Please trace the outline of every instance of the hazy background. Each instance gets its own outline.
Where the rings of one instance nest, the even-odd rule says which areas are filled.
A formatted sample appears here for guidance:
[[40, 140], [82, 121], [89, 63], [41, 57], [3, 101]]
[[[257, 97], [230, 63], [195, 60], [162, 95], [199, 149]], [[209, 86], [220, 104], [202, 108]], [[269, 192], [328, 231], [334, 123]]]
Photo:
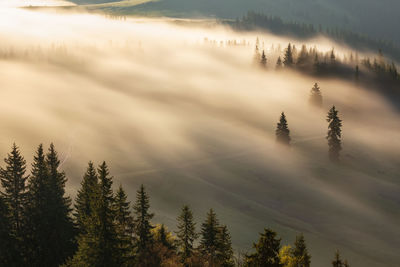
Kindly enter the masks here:
[[[116, 185], [123, 184], [132, 201], [140, 184], [144, 183], [150, 192], [152, 209], [157, 214], [153, 222], [163, 222], [175, 231], [175, 219], [181, 206], [187, 203], [193, 208], [199, 226], [209, 208], [215, 209], [221, 222], [228, 225], [236, 249], [248, 251], [264, 227], [271, 227], [282, 236], [284, 244], [293, 242], [296, 234], [304, 232], [311, 253], [313, 266], [329, 266], [335, 249], [339, 248], [352, 266], [397, 266], [400, 259], [398, 252], [400, 245], [400, 135], [399, 114], [385, 99], [367, 88], [356, 88], [354, 84], [338, 80], [318, 80], [293, 73], [274, 71], [275, 55], [269, 58], [269, 72], [261, 71], [252, 66], [255, 38], [259, 37], [265, 48], [286, 46], [288, 41], [274, 36], [257, 33], [238, 34], [224, 28], [180, 27], [161, 19], [129, 19], [125, 21], [110, 20], [99, 16], [77, 14], [45, 13], [3, 8], [0, 12], [0, 118], [2, 125], [0, 133], [0, 152], [4, 158], [15, 140], [30, 163], [37, 144], [54, 142], [60, 153], [69, 179], [67, 192], [74, 197], [89, 159], [98, 164], [104, 159], [109, 163]], [[327, 161], [326, 112], [334, 104], [339, 110], [344, 126], [342, 163], [335, 165]], [[275, 144], [274, 131], [281, 111], [286, 112], [293, 142], [291, 149], [283, 150]], [[308, 106], [309, 91], [315, 82], [319, 82], [324, 98], [324, 108], [319, 111]], [[329, 51], [334, 45], [339, 55], [349, 51], [325, 40], [309, 40], [309, 46], [317, 45], [322, 51]], [[247, 45], [227, 46], [227, 40], [235, 40]], [[301, 43], [291, 40], [299, 47]]]

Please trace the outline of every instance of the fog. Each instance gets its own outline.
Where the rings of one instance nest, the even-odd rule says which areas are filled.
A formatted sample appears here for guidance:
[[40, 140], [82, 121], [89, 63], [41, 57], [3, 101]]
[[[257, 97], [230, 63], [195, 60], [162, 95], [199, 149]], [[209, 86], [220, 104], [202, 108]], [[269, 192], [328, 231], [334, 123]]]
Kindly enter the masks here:
[[[88, 161], [107, 161], [115, 178], [115, 185], [122, 183], [132, 200], [139, 185], [144, 182], [150, 192], [152, 209], [156, 214], [155, 222], [164, 222], [172, 231], [180, 207], [187, 203], [193, 208], [199, 226], [208, 208], [214, 208], [222, 222], [230, 228], [235, 249], [247, 251], [265, 226], [279, 231], [284, 243], [292, 243], [296, 234], [304, 231], [312, 256], [313, 266], [329, 266], [335, 249], [339, 248], [353, 266], [395, 266], [400, 260], [398, 249], [400, 245], [400, 134], [399, 113], [375, 91], [357, 87], [351, 82], [329, 79], [320, 80], [287, 71], [278, 72], [274, 70], [277, 55], [269, 55], [268, 72], [255, 68], [252, 63], [255, 41], [258, 36], [266, 48], [284, 46], [290, 41], [299, 47], [303, 43], [262, 33], [235, 33], [224, 27], [179, 26], [168, 19], [143, 19], [113, 20], [94, 15], [35, 12], [10, 8], [0, 8], [0, 119], [2, 123], [0, 138], [0, 153], [5, 157], [13, 142], [17, 142], [29, 163], [38, 144], [55, 142], [69, 179], [67, 191], [74, 198]], [[343, 121], [343, 147], [341, 164], [333, 164], [328, 161], [326, 135], [327, 130], [326, 113], [332, 105], [336, 106]], [[282, 110], [287, 115], [292, 141], [291, 149], [283, 149], [275, 143], [275, 127]], [[323, 110], [313, 108], [308, 105], [309, 91], [316, 81], [320, 84], [324, 100]], [[306, 43], [323, 51], [336, 50], [341, 57], [349, 50], [323, 39], [315, 39]], [[227, 45], [228, 40], [235, 40], [243, 45]]]

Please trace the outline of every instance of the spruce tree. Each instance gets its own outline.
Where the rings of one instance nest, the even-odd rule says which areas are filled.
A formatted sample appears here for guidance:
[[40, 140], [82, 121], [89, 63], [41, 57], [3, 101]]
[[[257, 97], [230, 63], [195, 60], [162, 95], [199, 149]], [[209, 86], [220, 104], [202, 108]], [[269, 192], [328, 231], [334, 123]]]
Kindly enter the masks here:
[[75, 211], [74, 215], [77, 226], [80, 233], [84, 232], [84, 221], [86, 217], [90, 216], [91, 210], [91, 202], [94, 201], [95, 195], [98, 185], [98, 177], [96, 171], [92, 162], [89, 162], [86, 172], [81, 183], [81, 187], [78, 191], [77, 196], [75, 202]]
[[294, 63], [292, 47], [290, 43], [289, 44], [285, 51], [284, 59], [283, 63], [285, 67], [292, 67]]
[[264, 229], [264, 233], [261, 233], [258, 243], [254, 243], [253, 247], [256, 251], [252, 254], [246, 256], [246, 266], [253, 267], [282, 267], [279, 256], [280, 246], [281, 239], [277, 239], [277, 233], [269, 229]]
[[115, 194], [114, 201], [115, 219], [116, 225], [118, 245], [119, 252], [121, 256], [119, 262], [120, 266], [126, 266], [130, 264], [133, 258], [133, 218], [131, 214], [130, 207], [130, 203], [131, 202], [127, 201], [127, 196], [121, 184]]
[[283, 65], [282, 66], [282, 62], [280, 55], [277, 60], [276, 66], [276, 70], [278, 70], [282, 69]]
[[311, 257], [308, 252], [303, 234], [302, 234], [298, 236], [297, 235], [293, 250], [293, 254], [295, 261], [295, 266], [300, 267], [310, 267], [311, 261]]
[[205, 221], [201, 227], [201, 233], [200, 248], [202, 255], [207, 259], [209, 267], [215, 267], [216, 263], [217, 250], [220, 245], [219, 232], [220, 232], [219, 225], [215, 212], [211, 208], [208, 213]]
[[322, 95], [320, 90], [320, 86], [319, 88], [318, 83], [315, 83], [312, 89], [311, 90], [309, 101], [310, 103], [311, 104], [317, 107], [322, 107], [323, 101]]
[[266, 68], [267, 64], [267, 60], [264, 49], [262, 52], [261, 61], [260, 59], [260, 64], [262, 68]]
[[[23, 235], [23, 228], [25, 220], [25, 209], [27, 198], [26, 181], [29, 177], [25, 175], [26, 169], [26, 162], [15, 143], [14, 143], [11, 151], [5, 159], [4, 159], [6, 166], [0, 169], [0, 179], [3, 190], [1, 193], [6, 206], [7, 206], [9, 213], [10, 234], [18, 243], [22, 242]], [[21, 259], [17, 258], [16, 261]]]
[[217, 248], [217, 252], [218, 266], [225, 267], [231, 267], [235, 266], [235, 264], [233, 258], [233, 252], [231, 238], [230, 234], [228, 230], [227, 226], [223, 225], [225, 226], [220, 227], [219, 236], [219, 244]]
[[150, 205], [149, 202], [149, 198], [143, 184], [140, 188], [137, 192], [136, 201], [133, 207], [134, 213], [134, 233], [136, 240], [135, 244], [137, 256], [136, 260], [139, 266], [149, 266], [146, 260], [149, 256], [151, 252], [154, 241], [151, 231], [154, 227], [150, 221], [154, 216], [154, 214], [149, 212]]
[[342, 123], [342, 122], [338, 115], [338, 111], [336, 110], [335, 106], [333, 106], [328, 113], [327, 120], [328, 124], [329, 122], [328, 129], [327, 137], [329, 148], [329, 158], [333, 161], [337, 161], [339, 160], [340, 152], [342, 148], [341, 143], [342, 129], [341, 131]]
[[178, 225], [177, 224], [178, 231], [176, 232], [178, 240], [179, 254], [182, 262], [184, 266], [188, 266], [188, 261], [192, 256], [194, 252], [194, 243], [198, 236], [195, 228], [196, 224], [194, 221], [193, 214], [188, 205], [183, 205], [181, 212], [177, 219]]
[[48, 229], [49, 233], [49, 238], [48, 243], [51, 244], [52, 261], [51, 265], [58, 266], [63, 263], [64, 263], [67, 258], [71, 257], [75, 249], [75, 236], [76, 232], [71, 215], [72, 210], [71, 205], [71, 198], [65, 195], [65, 187], [67, 180], [65, 172], [60, 170], [60, 161], [54, 145], [51, 143], [49, 149], [46, 155], [46, 162], [48, 170], [50, 200], [49, 201], [49, 213], [47, 216], [49, 219], [50, 229]]
[[281, 115], [280, 120], [277, 124], [276, 133], [276, 138], [277, 142], [286, 145], [290, 145], [291, 138], [290, 137], [290, 131], [288, 128], [288, 126], [285, 114], [282, 111]]

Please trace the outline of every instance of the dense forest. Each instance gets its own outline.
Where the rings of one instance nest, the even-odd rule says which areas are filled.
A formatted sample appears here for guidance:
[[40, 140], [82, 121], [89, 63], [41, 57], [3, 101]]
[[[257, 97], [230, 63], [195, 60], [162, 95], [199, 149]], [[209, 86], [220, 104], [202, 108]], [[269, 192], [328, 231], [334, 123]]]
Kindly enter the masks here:
[[[27, 171], [26, 161], [15, 143], [4, 161], [4, 165], [0, 170], [0, 176], [2, 188], [0, 199], [0, 266], [72, 266], [147, 266], [151, 267], [162, 266], [237, 266], [306, 267], [310, 266], [312, 257], [308, 252], [304, 235], [299, 233], [293, 245], [282, 245], [278, 233], [266, 227], [248, 253], [234, 252], [228, 227], [219, 221], [215, 211], [210, 208], [199, 228], [196, 224], [193, 213], [188, 205], [183, 206], [176, 219], [176, 231], [170, 231], [162, 224], [157, 224], [152, 221], [154, 215], [151, 211], [149, 196], [143, 184], [137, 191], [135, 200], [132, 206], [121, 184], [114, 191], [113, 178], [105, 161], [96, 168], [93, 162], [89, 162], [73, 205], [70, 197], [66, 196], [65, 187], [67, 176], [60, 168], [60, 160], [53, 144], [49, 148], [46, 154], [42, 144], [38, 146], [29, 175]], [[285, 116], [282, 114], [276, 133], [278, 142], [289, 144], [290, 139]], [[335, 132], [335, 123], [341, 124], [333, 107], [329, 113], [330, 129], [327, 136], [330, 145], [336, 142], [332, 137], [341, 133]], [[337, 250], [331, 262], [333, 267], [349, 266]]]

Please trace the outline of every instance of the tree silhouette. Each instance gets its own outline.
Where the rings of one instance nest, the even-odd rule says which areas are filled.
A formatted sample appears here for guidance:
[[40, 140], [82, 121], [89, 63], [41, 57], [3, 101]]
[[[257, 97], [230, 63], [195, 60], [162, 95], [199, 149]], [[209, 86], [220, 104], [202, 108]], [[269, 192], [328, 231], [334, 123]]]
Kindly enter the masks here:
[[340, 156], [340, 152], [342, 148], [341, 143], [342, 130], [341, 129], [342, 125], [342, 121], [339, 117], [338, 115], [338, 111], [336, 110], [335, 106], [333, 106], [328, 113], [327, 120], [328, 124], [329, 122], [327, 137], [329, 149], [329, 158], [333, 161], [338, 161]]
[[178, 231], [176, 232], [178, 239], [178, 244], [181, 261], [185, 266], [188, 266], [188, 261], [192, 256], [194, 252], [194, 241], [198, 238], [198, 234], [196, 232], [195, 227], [196, 223], [194, 221], [193, 214], [188, 205], [183, 205], [181, 212], [177, 219], [178, 225], [177, 224]]
[[312, 89], [311, 90], [309, 101], [310, 103], [311, 104], [317, 107], [322, 107], [323, 101], [322, 95], [320, 90], [320, 86], [319, 88], [318, 83], [315, 83]]
[[291, 138], [290, 137], [290, 130], [289, 130], [287, 121], [284, 112], [282, 112], [280, 117], [280, 121], [277, 124], [276, 133], [276, 138], [277, 142], [286, 145], [290, 145]]

